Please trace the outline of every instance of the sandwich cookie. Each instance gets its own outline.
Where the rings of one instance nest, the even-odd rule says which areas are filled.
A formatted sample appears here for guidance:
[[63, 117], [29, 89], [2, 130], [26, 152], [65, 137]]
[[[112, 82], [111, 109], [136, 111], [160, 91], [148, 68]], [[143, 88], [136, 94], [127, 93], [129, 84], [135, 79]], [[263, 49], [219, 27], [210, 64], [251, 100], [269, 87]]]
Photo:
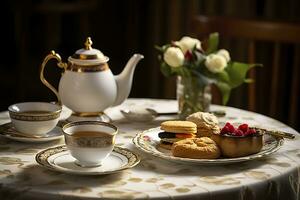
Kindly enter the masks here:
[[160, 142], [160, 146], [166, 149], [171, 149], [172, 144], [175, 142], [188, 138], [194, 138], [197, 131], [197, 126], [195, 123], [186, 121], [166, 121], [161, 124], [161, 129], [164, 132], [160, 132], [158, 136], [161, 140]]

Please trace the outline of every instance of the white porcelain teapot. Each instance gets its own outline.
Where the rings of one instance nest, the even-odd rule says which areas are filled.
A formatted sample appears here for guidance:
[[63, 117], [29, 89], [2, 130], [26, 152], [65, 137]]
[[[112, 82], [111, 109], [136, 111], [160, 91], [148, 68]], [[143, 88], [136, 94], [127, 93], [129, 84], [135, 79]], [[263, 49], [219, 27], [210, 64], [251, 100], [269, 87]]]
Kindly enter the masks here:
[[[45, 57], [40, 69], [40, 78], [44, 85], [54, 92], [58, 99], [58, 102], [71, 109], [73, 112], [72, 116], [67, 120], [71, 121], [84, 120], [92, 118], [94, 120], [109, 121], [109, 118], [102, 112], [107, 108], [121, 104], [129, 95], [131, 88], [134, 70], [137, 64], [144, 56], [140, 54], [134, 54], [130, 59], [121, 73], [116, 76], [113, 75], [107, 63], [109, 58], [97, 49], [92, 49], [92, 42], [90, 37], [88, 37], [85, 43], [85, 48], [77, 50], [73, 55], [68, 58], [68, 63], [64, 63], [59, 55], [53, 51]], [[64, 69], [59, 84], [58, 91], [44, 78], [44, 70], [45, 66], [50, 59], [56, 59], [59, 67]]]

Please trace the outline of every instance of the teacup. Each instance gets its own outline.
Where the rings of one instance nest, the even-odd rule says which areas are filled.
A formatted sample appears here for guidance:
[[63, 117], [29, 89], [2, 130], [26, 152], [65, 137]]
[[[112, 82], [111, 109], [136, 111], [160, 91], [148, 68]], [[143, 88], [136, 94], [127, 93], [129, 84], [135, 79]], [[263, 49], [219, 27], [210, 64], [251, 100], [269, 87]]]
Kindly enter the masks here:
[[109, 156], [113, 149], [115, 144], [115, 137], [118, 131], [117, 127], [109, 123], [102, 122], [96, 121], [79, 121], [66, 124], [63, 128], [63, 132], [65, 137], [65, 141], [66, 145], [72, 156], [76, 159], [75, 163], [83, 167], [93, 167], [100, 166], [103, 160]]
[[44, 136], [56, 126], [59, 120], [60, 115], [62, 108], [60, 105], [44, 102], [25, 102], [21, 103], [14, 104], [8, 107], [9, 114], [13, 125], [17, 131], [18, 131], [29, 136], [31, 135]]

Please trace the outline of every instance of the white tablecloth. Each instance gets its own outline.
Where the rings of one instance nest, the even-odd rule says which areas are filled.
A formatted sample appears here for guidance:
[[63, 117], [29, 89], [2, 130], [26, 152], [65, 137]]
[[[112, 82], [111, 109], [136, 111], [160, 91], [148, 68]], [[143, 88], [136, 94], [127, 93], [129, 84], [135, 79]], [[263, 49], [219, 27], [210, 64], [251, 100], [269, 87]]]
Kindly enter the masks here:
[[[80, 176], [70, 175], [48, 170], [39, 166], [35, 161], [36, 153], [46, 148], [63, 144], [63, 140], [40, 144], [29, 144], [12, 141], [4, 138], [0, 138], [0, 199], [97, 199], [101, 198], [124, 199], [232, 199], [299, 199], [300, 137], [296, 131], [277, 121], [262, 115], [234, 108], [218, 106], [212, 106], [212, 110], [226, 110], [226, 117], [218, 118], [222, 122], [229, 121], [233, 123], [238, 122], [244, 122], [254, 126], [258, 126], [270, 129], [276, 129], [296, 134], [296, 140], [286, 140], [283, 146], [279, 151], [272, 155], [258, 160], [235, 164], [220, 166], [204, 166], [179, 164], [157, 158], [139, 151], [131, 142], [132, 138], [140, 131], [159, 126], [162, 121], [169, 118], [165, 116], [157, 118], [155, 121], [144, 123], [130, 122], [123, 118], [119, 111], [120, 109], [135, 106], [143, 106], [153, 108], [160, 112], [177, 111], [177, 102], [172, 100], [130, 99], [120, 106], [108, 109], [106, 113], [114, 120], [114, 124], [119, 127], [119, 133], [117, 139], [117, 145], [128, 148], [140, 155], [142, 159], [141, 163], [134, 168], [116, 174], [101, 176]], [[9, 122], [8, 112], [1, 112], [0, 117], [0, 124]], [[62, 117], [66, 117], [71, 113], [65, 108]]]

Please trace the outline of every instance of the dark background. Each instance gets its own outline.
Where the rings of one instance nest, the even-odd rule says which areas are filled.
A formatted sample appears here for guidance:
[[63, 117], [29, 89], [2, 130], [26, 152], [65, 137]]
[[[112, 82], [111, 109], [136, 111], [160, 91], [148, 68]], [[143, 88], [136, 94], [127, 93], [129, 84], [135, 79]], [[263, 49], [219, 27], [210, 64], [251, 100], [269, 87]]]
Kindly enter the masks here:
[[[23, 101], [46, 101], [55, 100], [55, 96], [39, 81], [39, 68], [41, 63], [50, 50], [54, 50], [60, 54], [64, 61], [78, 49], [82, 48], [86, 37], [91, 36], [94, 43], [93, 47], [99, 49], [106, 55], [110, 57], [109, 65], [114, 74], [120, 73], [127, 61], [133, 53], [137, 52], [145, 55], [145, 59], [138, 64], [130, 97], [161, 98], [175, 98], [175, 79], [165, 79], [160, 72], [157, 60], [157, 53], [153, 45], [162, 45], [173, 40], [178, 40], [184, 35], [188, 35], [190, 30], [189, 23], [196, 14], [229, 16], [241, 18], [299, 23], [300, 19], [300, 4], [298, 0], [273, 1], [269, 0], [226, 0], [222, 1], [212, 0], [151, 0], [112, 0], [108, 1], [100, 0], [34, 0], [12, 1], [1, 1], [1, 19], [2, 41], [0, 69], [0, 79], [2, 90], [0, 105], [0, 110], [6, 110], [10, 104]], [[288, 119], [288, 94], [300, 95], [300, 91], [290, 91], [292, 55], [294, 51], [294, 46], [284, 44], [282, 52], [282, 77], [279, 92], [278, 109], [276, 113], [271, 116], [286, 123], [299, 130], [299, 123]], [[268, 84], [272, 78], [269, 72], [270, 56], [270, 44], [258, 44], [258, 50], [257, 63], [264, 63], [264, 68], [258, 70], [256, 79], [259, 92], [257, 107], [255, 111], [266, 115], [270, 115], [268, 105], [271, 101], [268, 97], [269, 88]], [[234, 90], [228, 105], [241, 108], [247, 109], [247, 100], [246, 85]], [[231, 56], [236, 61], [247, 62], [245, 50], [242, 43], [221, 43], [221, 47], [230, 48]], [[46, 76], [49, 81], [57, 86], [60, 76], [60, 69], [54, 63], [50, 63], [46, 70]], [[299, 114], [299, 105], [296, 110]]]

